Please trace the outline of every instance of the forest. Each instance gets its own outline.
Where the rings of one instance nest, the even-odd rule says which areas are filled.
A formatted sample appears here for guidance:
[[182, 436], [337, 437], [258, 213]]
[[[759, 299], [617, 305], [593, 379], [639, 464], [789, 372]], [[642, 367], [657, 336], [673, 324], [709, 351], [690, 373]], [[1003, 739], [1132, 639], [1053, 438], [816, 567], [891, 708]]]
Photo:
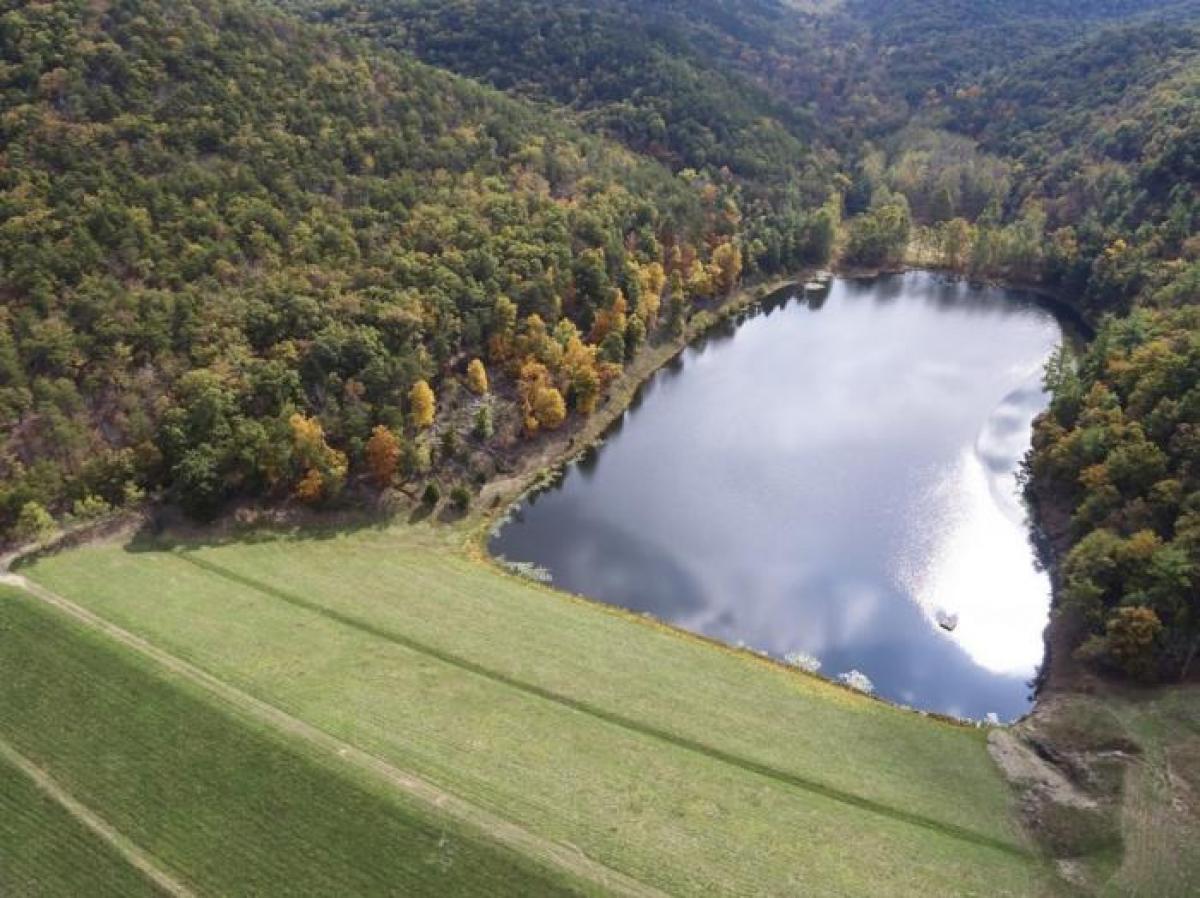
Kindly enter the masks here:
[[1200, 282], [1200, 3], [1122, 0], [1088, 3], [965, 0], [791, 4], [765, 0], [568, 0], [182, 0], [54, 0], [35, 4], [3, 0], [0, 24], [0, 532], [17, 541], [154, 496], [209, 518], [243, 497], [336, 506], [398, 484], [467, 507], [501, 454], [590, 413], [642, 345], [677, 338], [690, 318], [750, 279], [833, 263], [861, 270], [915, 264], [1052, 290], [1099, 329], [1078, 363], [1064, 357], [1047, 376], [1055, 399], [1036, 431], [1031, 490], [1072, 519], [1062, 594], [1089, 622], [1083, 657], [1145, 679], [1185, 675], [1200, 647], [1200, 322], [1194, 313]]
[[611, 371], [656, 325], [666, 263], [691, 298], [731, 288], [739, 264], [736, 199], [729, 184], [697, 173], [687, 179], [491, 91], [388, 53], [374, 57], [331, 34], [238, 2], [117, 2], [102, 12], [81, 1], [9, 6], [2, 20], [3, 163], [0, 167], [0, 265], [5, 301], [0, 320], [0, 417], [5, 422], [0, 472], [0, 521], [21, 536], [45, 526], [48, 513], [87, 517], [159, 490], [197, 515], [213, 515], [230, 496], [293, 494], [309, 502], [333, 501], [348, 478], [366, 470], [373, 435], [378, 480], [381, 457], [413, 475], [430, 471], [454, 436], [430, 437], [435, 391], [464, 376], [472, 356], [520, 381], [525, 431], [558, 424], [567, 409], [586, 412]]

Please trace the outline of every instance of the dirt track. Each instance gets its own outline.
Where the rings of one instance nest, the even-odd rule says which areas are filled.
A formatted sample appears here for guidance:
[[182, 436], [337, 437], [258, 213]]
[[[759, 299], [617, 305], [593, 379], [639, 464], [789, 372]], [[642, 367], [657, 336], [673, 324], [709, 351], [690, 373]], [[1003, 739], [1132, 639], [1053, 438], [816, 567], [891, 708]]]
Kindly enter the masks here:
[[164, 870], [153, 857], [141, 849], [96, 813], [79, 802], [56, 782], [50, 775], [26, 758], [4, 740], [0, 738], [0, 757], [10, 763], [31, 779], [37, 787], [61, 806], [66, 812], [107, 843], [119, 854], [167, 894], [181, 898], [194, 898], [195, 893], [180, 881]]
[[[407, 795], [444, 813], [519, 853], [561, 869], [608, 892], [626, 895], [664, 897], [662, 892], [590, 858], [574, 846], [550, 841], [453, 795], [415, 775], [402, 770], [216, 678], [201, 669], [166, 652], [138, 636], [103, 619], [63, 597], [19, 575], [0, 572], [0, 583], [12, 586], [152, 660], [173, 673], [197, 685], [224, 702], [282, 732], [301, 739], [344, 762], [376, 776]], [[107, 831], [133, 851], [139, 850], [109, 827]], [[175, 882], [178, 891], [167, 890], [184, 897], [192, 894]]]

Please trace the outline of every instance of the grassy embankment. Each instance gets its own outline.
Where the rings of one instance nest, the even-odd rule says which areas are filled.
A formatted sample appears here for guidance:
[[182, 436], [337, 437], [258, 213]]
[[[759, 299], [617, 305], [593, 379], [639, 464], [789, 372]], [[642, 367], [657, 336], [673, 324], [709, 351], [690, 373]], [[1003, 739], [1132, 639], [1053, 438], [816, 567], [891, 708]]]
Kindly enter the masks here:
[[[471, 804], [650, 886], [677, 894], [877, 895], [883, 882], [890, 895], [1032, 895], [1053, 889], [1047, 866], [1027, 847], [1011, 813], [1012, 794], [986, 753], [984, 733], [907, 713], [831, 685], [508, 576], [462, 551], [469, 534], [461, 527], [401, 526], [279, 535], [257, 534], [219, 545], [98, 544], [39, 559], [22, 573], [215, 677]], [[135, 743], [159, 725], [151, 714], [127, 732], [95, 733], [91, 752], [123, 759], [131, 778], [145, 753]], [[382, 856], [341, 843], [332, 833], [321, 863], [347, 863], [378, 876]], [[137, 802], [155, 798], [119, 791], [91, 796], [131, 828], [139, 827]], [[211, 822], [246, 810], [227, 796], [194, 804]], [[214, 847], [198, 833], [181, 837], [181, 849], [201, 865]], [[317, 804], [304, 790], [293, 812], [303, 820]], [[273, 765], [259, 763], [238, 791], [245, 792]], [[204, 761], [184, 755], [175, 766], [183, 777]], [[41, 678], [24, 677], [20, 694], [41, 694]], [[164, 727], [163, 750], [184, 734]], [[37, 735], [43, 728], [35, 716], [20, 725]], [[53, 736], [36, 735], [46, 753], [57, 743]]]
[[32, 779], [7, 759], [0, 759], [0, 894], [31, 898], [86, 894], [100, 898], [138, 898], [160, 894], [153, 885], [100, 838], [37, 787]]
[[[182, 886], [175, 894], [239, 895], [430, 894], [445, 895], [568, 894], [575, 890], [567, 874], [538, 865], [464, 828], [429, 807], [343, 769], [334, 756], [324, 756], [234, 713], [228, 705], [164, 672], [159, 666], [15, 590], [0, 587], [0, 776], [2, 801], [16, 811], [0, 816], [0, 895], [135, 895], [155, 893], [154, 886], [63, 807], [38, 790], [32, 776], [44, 774], [73, 800], [130, 843], [130, 850]], [[14, 754], [29, 771], [4, 762]]]

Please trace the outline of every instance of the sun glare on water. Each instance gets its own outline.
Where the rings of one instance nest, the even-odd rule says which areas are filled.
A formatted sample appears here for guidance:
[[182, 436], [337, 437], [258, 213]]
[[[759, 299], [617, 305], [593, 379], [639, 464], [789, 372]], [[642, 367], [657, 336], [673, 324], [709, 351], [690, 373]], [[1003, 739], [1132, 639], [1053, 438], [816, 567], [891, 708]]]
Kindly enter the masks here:
[[1020, 401], [1033, 393], [1027, 386], [1000, 406], [986, 424], [975, 445], [964, 449], [956, 465], [932, 485], [925, 497], [929, 513], [925, 519], [935, 531], [931, 543], [909, 552], [904, 568], [910, 581], [905, 585], [935, 626], [948, 619], [957, 623], [943, 635], [959, 644], [977, 664], [995, 673], [1032, 676], [1043, 655], [1042, 632], [1049, 608], [1050, 586], [1047, 574], [1036, 566], [1030, 554], [1028, 528], [1014, 472], [1029, 444], [1029, 434], [1036, 404]]

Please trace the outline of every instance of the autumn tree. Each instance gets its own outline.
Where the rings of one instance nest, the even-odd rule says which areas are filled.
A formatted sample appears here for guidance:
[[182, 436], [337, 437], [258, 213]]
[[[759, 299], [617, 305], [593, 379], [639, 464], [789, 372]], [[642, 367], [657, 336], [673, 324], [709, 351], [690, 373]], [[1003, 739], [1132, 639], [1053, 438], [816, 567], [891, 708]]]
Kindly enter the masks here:
[[743, 267], [743, 260], [740, 248], [730, 240], [717, 246], [712, 253], [713, 279], [714, 285], [719, 292], [727, 294], [732, 291], [740, 279]]
[[538, 387], [534, 394], [532, 405], [532, 413], [541, 428], [551, 430], [557, 429], [564, 421], [566, 417], [566, 407], [565, 402], [559, 390], [552, 386]]
[[418, 380], [409, 391], [410, 416], [413, 426], [419, 429], [426, 429], [434, 423], [436, 412], [436, 404], [435, 395], [429, 384], [424, 380]]
[[297, 499], [306, 504], [315, 504], [324, 498], [325, 481], [320, 471], [314, 468], [310, 468], [304, 474], [296, 485], [294, 493]]
[[708, 298], [712, 296], [716, 288], [713, 278], [712, 270], [697, 257], [692, 263], [688, 273], [686, 284], [686, 292], [688, 296], [695, 298]]
[[381, 488], [391, 485], [399, 464], [402, 449], [400, 441], [396, 434], [388, 427], [380, 425], [374, 428], [365, 447], [366, 460], [374, 482]]
[[589, 341], [595, 344], [602, 344], [606, 337], [613, 333], [623, 334], [627, 325], [627, 300], [621, 291], [617, 290], [610, 305], [597, 311], [589, 337]]
[[308, 417], [295, 412], [289, 419], [293, 446], [293, 456], [302, 474], [295, 490], [296, 497], [309, 504], [334, 497], [341, 489], [347, 473], [347, 460], [345, 454], [329, 446], [326, 441], [322, 424], [314, 417]]
[[561, 356], [561, 347], [555, 338], [550, 334], [544, 321], [540, 316], [535, 313], [527, 316], [522, 325], [520, 334], [516, 341], [516, 358], [523, 361], [531, 357], [551, 369], [557, 369]]
[[597, 363], [597, 348], [586, 344], [577, 336], [571, 338], [564, 352], [562, 368], [562, 378], [575, 409], [586, 416], [594, 411], [601, 389], [601, 379]]
[[682, 276], [678, 270], [674, 270], [671, 275], [668, 302], [668, 317], [667, 322], [670, 332], [676, 336], [682, 335], [686, 326], [687, 297]]
[[651, 330], [656, 326], [661, 303], [662, 292], [666, 283], [666, 275], [662, 264], [656, 261], [638, 267], [637, 272], [639, 283], [639, 300], [636, 311], [637, 317], [641, 319], [647, 331]]
[[467, 372], [467, 385], [471, 392], [478, 396], [486, 395], [489, 390], [489, 382], [486, 370], [482, 361], [478, 358], [474, 358], [468, 365]]
[[531, 357], [522, 366], [518, 382], [518, 390], [522, 407], [524, 426], [527, 433], [532, 434], [541, 429], [555, 429], [562, 424], [566, 416], [566, 406], [561, 393], [554, 385], [546, 366]]

